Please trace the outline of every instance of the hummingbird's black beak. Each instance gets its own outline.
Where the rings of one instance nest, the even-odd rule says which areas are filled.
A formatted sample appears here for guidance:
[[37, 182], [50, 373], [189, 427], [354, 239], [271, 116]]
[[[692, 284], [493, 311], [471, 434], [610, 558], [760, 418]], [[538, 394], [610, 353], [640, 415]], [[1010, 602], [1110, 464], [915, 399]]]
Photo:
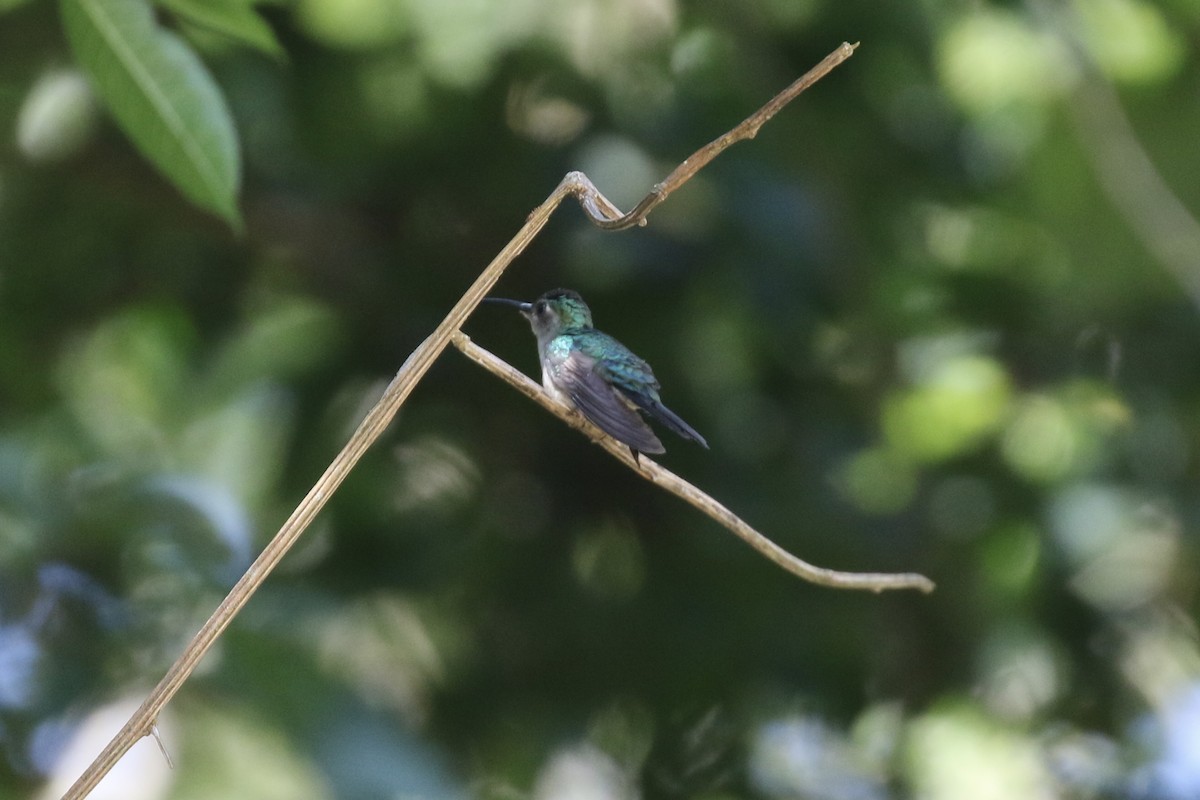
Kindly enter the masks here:
[[480, 302], [501, 305], [506, 305], [514, 307], [524, 315], [528, 317], [532, 312], [532, 303], [524, 302], [512, 299], [493, 297], [486, 297]]

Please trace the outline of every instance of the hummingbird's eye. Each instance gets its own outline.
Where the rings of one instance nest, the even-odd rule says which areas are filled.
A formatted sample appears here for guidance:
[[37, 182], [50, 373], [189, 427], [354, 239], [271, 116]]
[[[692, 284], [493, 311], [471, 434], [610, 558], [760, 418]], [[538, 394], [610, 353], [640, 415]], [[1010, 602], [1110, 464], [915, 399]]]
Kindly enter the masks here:
[[535, 306], [535, 313], [540, 316], [546, 312], [547, 308], [547, 303], [544, 301], [538, 301]]

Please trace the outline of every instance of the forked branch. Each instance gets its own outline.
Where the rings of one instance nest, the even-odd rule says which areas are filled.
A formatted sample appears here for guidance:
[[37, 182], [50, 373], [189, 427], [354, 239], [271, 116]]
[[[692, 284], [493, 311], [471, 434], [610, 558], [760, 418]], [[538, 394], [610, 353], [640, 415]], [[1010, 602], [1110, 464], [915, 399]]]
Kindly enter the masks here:
[[[856, 46], [844, 43], [809, 72], [728, 133], [705, 146], [683, 162], [628, 214], [624, 214], [601, 194], [582, 172], [569, 173], [476, 279], [437, 327], [411, 354], [340, 453], [224, 599], [140, 707], [64, 795], [65, 800], [79, 800], [87, 796], [136, 741], [152, 732], [161, 710], [185, 682], [213, 644], [297, 540], [366, 451], [378, 439], [411, 392], [481, 300], [490, 291], [506, 269], [542, 229], [565, 197], [575, 197], [593, 222], [606, 229], [620, 229], [643, 224], [648, 213], [710, 161], [735, 142], [754, 137], [760, 127], [790, 101], [852, 55]], [[790, 555], [776, 548], [763, 553], [787, 569]], [[713, 501], [713, 509], [702, 509], [719, 519], [719, 513], [734, 516]]]
[[[761, 127], [797, 96], [814, 84], [852, 55], [858, 44], [844, 43], [814, 67], [737, 126], [698, 150], [678, 165], [664, 180], [659, 183], [627, 214], [604, 218], [595, 213], [581, 197], [581, 201], [597, 226], [607, 230], [621, 230], [645, 224], [648, 213], [727, 148], [740, 141], [754, 138]], [[616, 210], [605, 199], [608, 209]]]

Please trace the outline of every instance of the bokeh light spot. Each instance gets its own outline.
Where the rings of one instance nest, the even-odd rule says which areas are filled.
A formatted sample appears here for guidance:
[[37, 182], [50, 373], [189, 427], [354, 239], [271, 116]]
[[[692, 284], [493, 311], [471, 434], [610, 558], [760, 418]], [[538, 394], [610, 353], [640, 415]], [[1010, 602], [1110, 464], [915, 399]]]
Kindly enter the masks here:
[[913, 464], [893, 451], [883, 448], [874, 448], [856, 454], [841, 466], [836, 478], [836, 484], [844, 497], [865, 513], [883, 515], [896, 513], [906, 508], [914, 496], [917, 485], [917, 473]]
[[1092, 56], [1104, 71], [1115, 80], [1127, 83], [1145, 83], [1162, 80], [1176, 73], [1184, 62], [1187, 52], [1186, 41], [1164, 17], [1161, 10], [1154, 5], [1140, 0], [1089, 0], [1072, 5], [1079, 17], [1082, 36]]
[[575, 539], [572, 557], [572, 564], [577, 581], [592, 594], [605, 599], [622, 601], [630, 599], [639, 592], [645, 581], [645, 558], [640, 540], [628, 525], [613, 520], [580, 533]]
[[953, 457], [975, 447], [997, 428], [1007, 411], [1011, 391], [1007, 374], [1002, 366], [992, 358], [981, 356], [961, 356], [944, 360], [932, 371], [921, 385], [889, 396], [884, 410], [883, 425], [888, 442], [901, 454], [921, 462], [934, 462]]
[[17, 147], [24, 156], [32, 161], [48, 162], [59, 161], [72, 156], [85, 144], [94, 128], [97, 115], [97, 107], [87, 82], [80, 73], [72, 70], [51, 70], [41, 76], [28, 94], [18, 114], [16, 131]]
[[1013, 800], [1055, 800], [1050, 778], [1033, 742], [1018, 732], [989, 718], [972, 705], [956, 704], [939, 707], [911, 723], [908, 734], [907, 757], [914, 795], [928, 800]]
[[1013, 12], [992, 11], [962, 16], [940, 42], [938, 64], [943, 84], [952, 97], [971, 114], [992, 113], [1014, 103], [1042, 103], [1054, 97], [1064, 89], [1073, 75], [1064, 46], [1049, 34], [1036, 31]]

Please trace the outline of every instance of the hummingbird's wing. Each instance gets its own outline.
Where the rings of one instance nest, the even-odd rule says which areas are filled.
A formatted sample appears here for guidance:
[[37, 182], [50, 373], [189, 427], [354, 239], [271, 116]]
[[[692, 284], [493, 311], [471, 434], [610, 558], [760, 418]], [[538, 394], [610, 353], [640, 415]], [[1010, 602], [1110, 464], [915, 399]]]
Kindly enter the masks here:
[[663, 445], [630, 403], [626, 396], [597, 371], [597, 360], [578, 349], [573, 349], [554, 365], [558, 385], [570, 398], [580, 412], [609, 435], [637, 451], [648, 454], [657, 454], [665, 452]]
[[617, 344], [608, 348], [610, 355], [603, 361], [600, 369], [604, 378], [640, 409], [681, 437], [698, 443], [707, 449], [706, 439], [674, 412], [662, 403], [659, 394], [660, 385], [648, 363], [603, 333], [609, 341]]

